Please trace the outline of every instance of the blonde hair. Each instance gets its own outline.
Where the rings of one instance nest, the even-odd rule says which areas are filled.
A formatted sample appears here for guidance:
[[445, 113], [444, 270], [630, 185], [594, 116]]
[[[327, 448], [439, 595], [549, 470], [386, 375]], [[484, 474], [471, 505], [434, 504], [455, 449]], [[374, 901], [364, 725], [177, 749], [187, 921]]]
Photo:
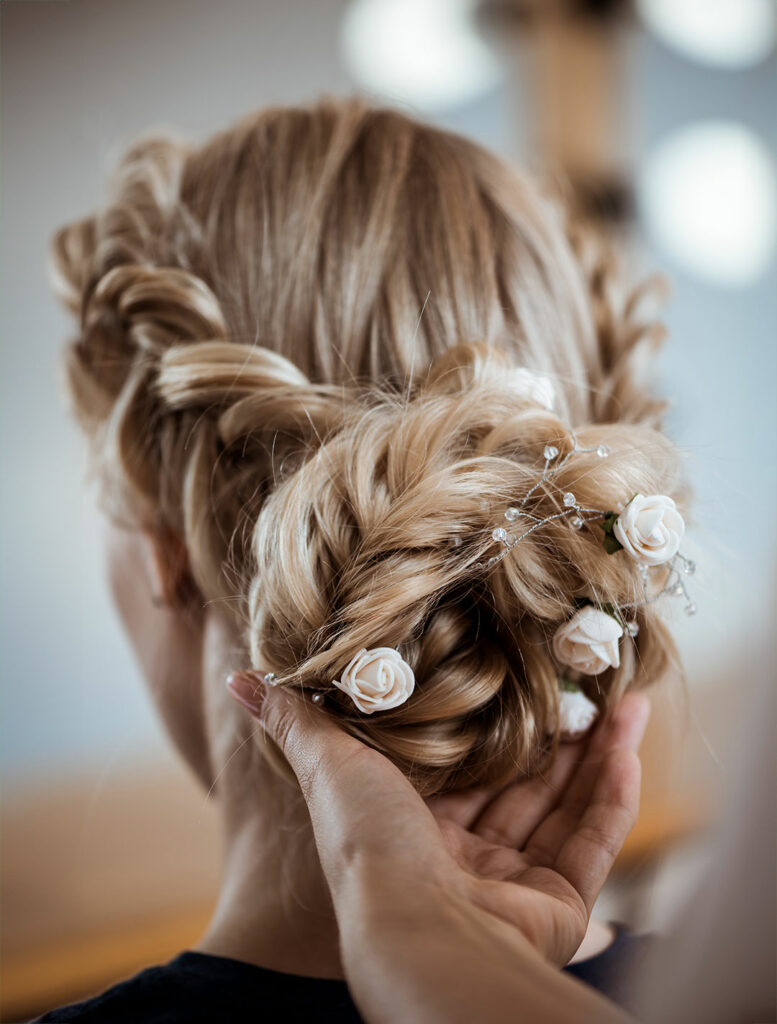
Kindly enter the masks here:
[[[595, 507], [618, 507], [636, 492], [677, 494], [676, 452], [656, 427], [661, 406], [638, 385], [636, 366], [660, 338], [660, 329], [639, 319], [641, 289], [621, 295], [607, 259], [567, 225], [562, 210], [498, 160], [462, 138], [356, 102], [324, 103], [307, 109], [273, 109], [249, 117], [199, 148], [155, 137], [131, 148], [115, 174], [108, 203], [96, 215], [59, 230], [53, 245], [56, 289], [81, 324], [66, 360], [75, 408], [92, 441], [95, 462], [112, 508], [142, 524], [174, 530], [185, 542], [194, 578], [205, 600], [221, 599], [243, 620], [254, 667], [274, 671], [289, 690], [330, 683], [360, 647], [397, 646], [415, 670], [418, 687], [407, 704], [366, 718], [337, 690], [325, 706], [347, 729], [392, 758], [423, 793], [500, 780], [534, 769], [557, 731], [557, 672], [548, 640], [581, 600], [626, 603], [638, 595], [639, 576], [629, 559], [605, 554], [595, 525], [576, 532], [562, 519], [533, 534], [487, 574], [475, 567], [493, 547], [489, 532], [538, 478], [545, 444], [570, 449], [572, 427], [583, 445], [608, 444], [612, 456], [575, 455], [556, 482]], [[665, 672], [672, 643], [653, 606], [639, 608], [640, 635], [624, 645], [621, 667], [598, 677], [591, 695], [602, 706]], [[551, 375], [557, 389], [555, 412], [526, 400], [508, 382], [514, 365]], [[547, 512], [558, 499], [542, 489], [537, 506]]]

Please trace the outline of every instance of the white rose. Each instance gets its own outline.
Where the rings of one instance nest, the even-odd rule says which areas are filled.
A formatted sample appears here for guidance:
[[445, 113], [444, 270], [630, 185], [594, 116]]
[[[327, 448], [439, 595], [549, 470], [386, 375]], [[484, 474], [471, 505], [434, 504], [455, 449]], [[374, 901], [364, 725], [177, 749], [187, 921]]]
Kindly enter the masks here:
[[350, 696], [360, 711], [369, 714], [379, 710], [387, 710], [403, 704], [413, 693], [415, 682], [413, 670], [394, 648], [380, 647], [373, 649], [361, 649], [351, 660], [342, 674], [342, 679], [332, 681], [335, 686]]
[[562, 689], [559, 694], [559, 712], [560, 716], [559, 727], [561, 734], [561, 739], [565, 741], [573, 741], [583, 735], [592, 725], [598, 716], [599, 712], [597, 707], [578, 687], [572, 689]]
[[678, 551], [685, 529], [685, 524], [672, 499], [663, 495], [644, 496], [638, 493], [617, 517], [613, 526], [613, 534], [626, 552], [636, 561], [649, 566], [655, 566], [671, 560]]
[[508, 369], [506, 377], [507, 386], [517, 394], [550, 410], [554, 409], [555, 397], [555, 388], [552, 380], [547, 376], [522, 367]]
[[582, 608], [569, 620], [558, 628], [552, 640], [553, 653], [560, 663], [588, 675], [597, 675], [611, 667], [617, 668], [620, 664], [619, 649], [619, 640], [623, 634], [623, 627], [610, 615], [590, 605]]

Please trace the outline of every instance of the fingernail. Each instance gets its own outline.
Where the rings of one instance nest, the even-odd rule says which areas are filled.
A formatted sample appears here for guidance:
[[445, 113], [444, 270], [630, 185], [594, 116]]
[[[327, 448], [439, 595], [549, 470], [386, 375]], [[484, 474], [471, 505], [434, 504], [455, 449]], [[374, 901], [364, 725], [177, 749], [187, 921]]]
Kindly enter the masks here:
[[229, 675], [226, 680], [226, 687], [234, 699], [252, 713], [255, 714], [261, 709], [265, 694], [263, 682], [264, 677], [262, 673], [256, 672], [252, 673], [242, 672], [237, 672]]

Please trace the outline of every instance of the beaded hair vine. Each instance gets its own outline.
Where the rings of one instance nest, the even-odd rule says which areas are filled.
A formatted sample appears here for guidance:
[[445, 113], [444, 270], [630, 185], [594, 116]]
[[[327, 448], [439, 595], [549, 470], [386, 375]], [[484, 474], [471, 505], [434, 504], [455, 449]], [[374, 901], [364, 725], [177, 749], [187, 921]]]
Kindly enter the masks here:
[[[547, 445], [544, 450], [544, 466], [540, 477], [518, 504], [507, 508], [503, 516], [509, 524], [521, 522], [529, 525], [515, 534], [500, 526], [492, 530], [491, 537], [504, 548], [500, 553], [476, 564], [479, 568], [489, 568], [501, 561], [520, 542], [550, 522], [568, 517], [571, 529], [580, 530], [588, 523], [598, 522], [604, 534], [603, 547], [609, 555], [623, 549], [638, 564], [643, 594], [643, 600], [617, 606], [622, 610], [636, 608], [653, 602], [666, 595], [681, 596], [686, 599], [685, 613], [691, 617], [697, 612], [696, 604], [692, 602], [683, 577], [693, 575], [697, 565], [678, 551], [685, 529], [685, 524], [672, 499], [664, 495], [634, 495], [619, 512], [582, 506], [572, 491], [564, 492], [561, 497], [563, 509], [541, 518], [525, 508], [528, 502], [541, 487], [550, 483], [574, 455], [595, 453], [601, 459], [609, 458], [611, 451], [607, 446], [582, 447], [572, 433], [573, 447], [562, 458], [556, 445]], [[657, 593], [649, 593], [649, 569], [669, 567], [669, 578]]]

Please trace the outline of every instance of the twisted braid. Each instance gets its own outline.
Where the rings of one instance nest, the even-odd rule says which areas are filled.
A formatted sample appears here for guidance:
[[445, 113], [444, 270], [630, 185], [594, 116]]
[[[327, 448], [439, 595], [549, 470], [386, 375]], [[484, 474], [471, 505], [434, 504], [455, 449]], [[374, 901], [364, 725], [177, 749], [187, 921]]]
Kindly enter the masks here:
[[[288, 359], [273, 351], [226, 341], [227, 328], [218, 300], [206, 283], [191, 272], [177, 267], [124, 264], [108, 270], [91, 289], [83, 308], [81, 336], [69, 346], [68, 370], [77, 408], [88, 411], [87, 425], [97, 434], [101, 472], [124, 507], [132, 506], [143, 519], [150, 515], [181, 531], [192, 553], [192, 566], [196, 581], [220, 579], [219, 593], [230, 596], [245, 581], [242, 570], [235, 571], [245, 554], [232, 543], [245, 533], [247, 520], [284, 457], [303, 451], [335, 427], [342, 398], [341, 389], [312, 384]], [[169, 473], [172, 462], [183, 464], [183, 473]], [[220, 515], [210, 514], [215, 494]], [[240, 523], [231, 512], [240, 507]], [[254, 461], [245, 460], [249, 449]]]

